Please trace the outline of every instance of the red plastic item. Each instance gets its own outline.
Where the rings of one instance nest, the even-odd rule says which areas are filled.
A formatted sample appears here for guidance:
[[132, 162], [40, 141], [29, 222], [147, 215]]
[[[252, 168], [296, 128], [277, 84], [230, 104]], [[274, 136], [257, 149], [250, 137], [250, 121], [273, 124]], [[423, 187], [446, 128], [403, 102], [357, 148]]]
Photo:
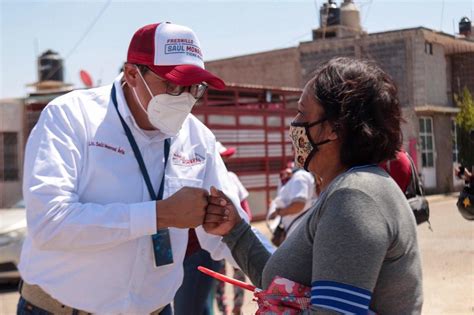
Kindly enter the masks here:
[[256, 289], [256, 287], [250, 284], [231, 278], [219, 273], [204, 267], [200, 266], [198, 266], [198, 270], [214, 278], [240, 287], [247, 290], [254, 292]]

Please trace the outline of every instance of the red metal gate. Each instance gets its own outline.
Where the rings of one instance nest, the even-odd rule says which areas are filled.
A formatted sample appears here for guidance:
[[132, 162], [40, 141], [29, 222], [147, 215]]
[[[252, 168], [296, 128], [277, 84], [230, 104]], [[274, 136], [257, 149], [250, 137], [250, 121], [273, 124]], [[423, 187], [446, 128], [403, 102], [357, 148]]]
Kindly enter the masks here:
[[236, 173], [245, 187], [249, 190], [250, 195], [248, 199], [255, 220], [263, 219], [279, 181], [279, 173], [293, 158], [291, 144], [288, 134], [288, 125], [295, 115], [297, 102], [301, 93], [301, 89], [267, 87], [230, 84], [225, 91], [209, 90], [200, 102], [193, 108], [193, 114], [209, 127], [214, 133], [217, 139], [227, 147], [236, 147], [237, 151], [233, 158], [226, 162], [228, 169]]

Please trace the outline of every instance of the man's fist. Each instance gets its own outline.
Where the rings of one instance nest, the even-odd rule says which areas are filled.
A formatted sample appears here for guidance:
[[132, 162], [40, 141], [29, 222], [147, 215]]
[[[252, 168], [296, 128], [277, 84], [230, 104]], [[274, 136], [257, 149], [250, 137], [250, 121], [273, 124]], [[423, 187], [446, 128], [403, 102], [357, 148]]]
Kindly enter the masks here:
[[208, 205], [203, 227], [205, 231], [211, 234], [220, 235], [222, 236], [228, 234], [236, 224], [242, 220], [236, 208], [230, 200], [222, 191], [218, 190], [214, 187], [211, 187], [211, 193], [208, 197]]
[[165, 200], [157, 201], [156, 205], [157, 217], [157, 223], [158, 229], [167, 227], [186, 228], [194, 228], [203, 224], [206, 213], [206, 209], [208, 205], [208, 192], [202, 188], [184, 187]]

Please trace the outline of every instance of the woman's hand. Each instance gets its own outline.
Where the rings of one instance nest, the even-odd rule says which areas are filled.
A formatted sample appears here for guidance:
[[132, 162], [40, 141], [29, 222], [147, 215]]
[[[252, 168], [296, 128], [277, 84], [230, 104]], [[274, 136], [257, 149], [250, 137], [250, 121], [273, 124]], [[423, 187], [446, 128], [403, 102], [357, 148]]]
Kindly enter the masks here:
[[237, 210], [230, 199], [221, 191], [212, 186], [210, 190], [210, 194], [208, 197], [208, 206], [206, 210], [203, 227], [206, 232], [211, 234], [223, 236], [229, 233], [242, 219]]

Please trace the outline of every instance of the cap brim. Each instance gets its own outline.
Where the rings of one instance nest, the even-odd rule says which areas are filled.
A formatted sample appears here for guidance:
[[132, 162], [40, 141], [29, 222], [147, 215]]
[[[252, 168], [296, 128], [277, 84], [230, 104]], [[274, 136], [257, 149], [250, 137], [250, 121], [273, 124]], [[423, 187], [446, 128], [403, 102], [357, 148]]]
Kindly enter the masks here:
[[237, 150], [233, 147], [229, 147], [231, 148], [228, 148], [224, 151], [219, 154], [223, 157], [229, 157], [233, 155], [236, 151]]
[[197, 66], [193, 65], [160, 66], [155, 66], [149, 65], [148, 67], [154, 72], [160, 76], [176, 84], [180, 85], [187, 86], [204, 82], [213, 87], [220, 90], [224, 89], [226, 86], [223, 80], [222, 80], [213, 74]]

